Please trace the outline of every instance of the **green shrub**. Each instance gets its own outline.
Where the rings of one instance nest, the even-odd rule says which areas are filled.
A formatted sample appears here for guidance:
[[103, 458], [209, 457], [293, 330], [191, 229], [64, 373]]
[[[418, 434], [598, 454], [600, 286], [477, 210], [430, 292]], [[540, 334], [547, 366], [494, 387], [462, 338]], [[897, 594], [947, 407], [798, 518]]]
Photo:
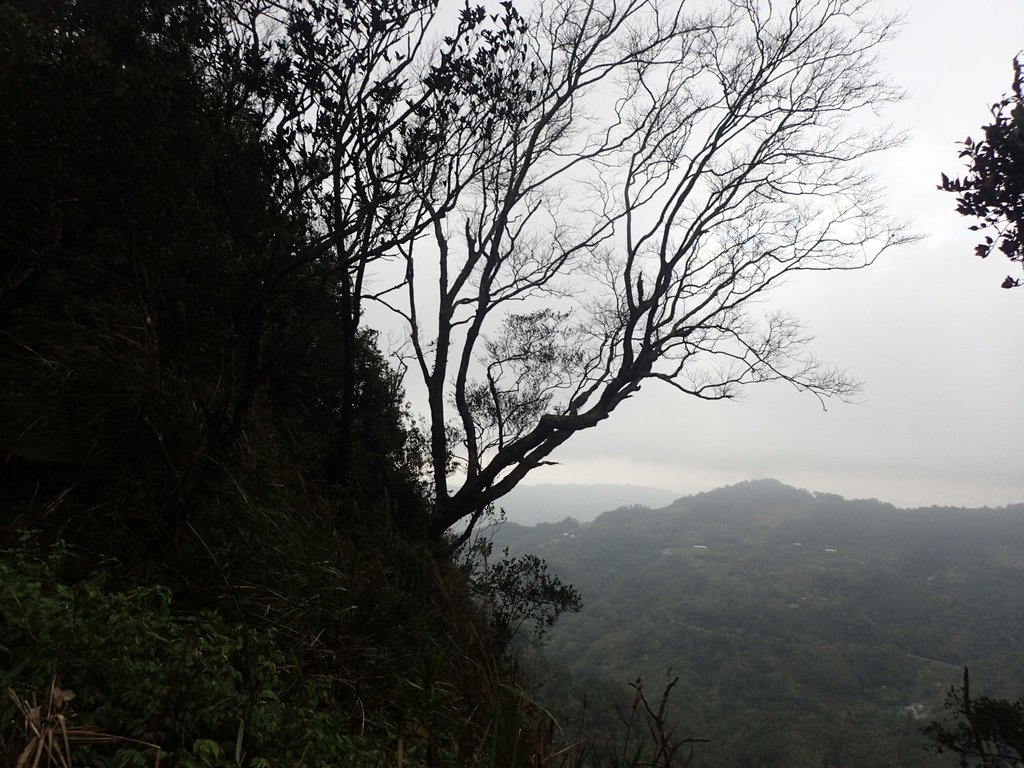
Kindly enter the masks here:
[[[45, 558], [7, 550], [0, 557], [0, 692], [0, 739], [5, 764], [13, 765], [30, 740], [23, 723], [24, 715], [37, 702], [49, 703], [51, 686], [74, 694], [63, 711], [74, 764], [98, 766], [156, 765], [156, 751], [144, 743], [159, 745], [162, 765], [184, 766], [365, 764], [367, 757], [346, 733], [346, 720], [339, 715], [328, 684], [314, 677], [303, 678], [273, 630], [248, 627], [211, 610], [191, 615], [175, 615], [169, 591], [159, 587], [135, 588], [125, 592], [108, 591], [104, 570], [74, 584], [61, 583], [60, 570], [71, 555], [60, 549]], [[117, 737], [99, 740], [98, 733]]]

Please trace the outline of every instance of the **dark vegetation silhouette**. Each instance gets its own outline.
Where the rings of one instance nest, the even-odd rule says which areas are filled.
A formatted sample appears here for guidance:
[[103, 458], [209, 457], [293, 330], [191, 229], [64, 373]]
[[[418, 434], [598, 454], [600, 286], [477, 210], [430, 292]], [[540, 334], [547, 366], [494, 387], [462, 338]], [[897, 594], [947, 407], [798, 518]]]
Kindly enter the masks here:
[[962, 768], [977, 766], [981, 768], [1019, 768], [1024, 765], [1024, 698], [1012, 701], [984, 696], [971, 698], [969, 669], [964, 667], [962, 683], [959, 687], [951, 687], [945, 702], [947, 718], [933, 722], [925, 729], [937, 753], [949, 752], [956, 755]]
[[[509, 755], [541, 711], [519, 695], [497, 634], [480, 606], [490, 598], [446, 554], [447, 544], [425, 536], [432, 500], [422, 477], [430, 453], [406, 411], [400, 377], [377, 349], [374, 333], [357, 326], [321, 199], [300, 186], [317, 184], [285, 128], [268, 129], [269, 95], [291, 86], [287, 77], [271, 80], [255, 49], [240, 48], [235, 30], [258, 5], [146, 0], [0, 3], [0, 167], [0, 265], [0, 761], [7, 765], [258, 765], [437, 764], [440, 756], [466, 764], [489, 745]], [[347, 35], [380, 24], [368, 6], [348, 13]], [[499, 711], [523, 718], [522, 729], [499, 728]], [[531, 588], [538, 593], [555, 581], [541, 573]]]
[[[795, 271], [862, 267], [905, 235], [881, 214], [855, 162], [890, 142], [843, 129], [840, 117], [896, 97], [875, 71], [873, 55], [892, 27], [849, 3], [795, 2], [793, 13], [765, 17], [759, 3], [737, 4], [724, 17], [690, 17], [649, 4], [551, 3], [528, 22], [511, 3], [465, 7], [448, 26], [432, 0], [337, 4], [296, 0], [1, 0], [0, 10], [0, 539], [0, 760], [17, 766], [524, 765], [680, 765], [691, 757], [666, 714], [667, 698], [649, 704], [640, 686], [616, 751], [600, 755], [529, 695], [510, 658], [515, 635], [542, 634], [581, 599], [534, 555], [499, 557], [473, 539], [473, 527], [497, 500], [574, 433], [600, 422], [647, 380], [664, 380], [699, 398], [729, 397], [742, 384], [782, 379], [822, 397], [850, 393], [851, 382], [808, 358], [795, 320], [746, 314], [768, 289]], [[408, 324], [410, 357], [394, 362], [365, 323], [367, 302], [389, 307]], [[422, 428], [406, 406], [402, 374], [410, 362], [426, 386], [429, 414]], [[604, 83], [625, 88], [609, 113], [589, 112]], [[425, 306], [421, 280], [436, 266], [441, 272], [436, 307]], [[569, 273], [593, 283], [580, 292], [561, 284]], [[626, 162], [628, 181], [604, 176], [614, 162]], [[602, 201], [575, 199], [561, 190], [594, 190]], [[519, 302], [571, 298], [530, 309]]]
[[[966, 138], [959, 156], [967, 161], [968, 170], [965, 176], [952, 178], [943, 173], [940, 189], [957, 194], [957, 212], [980, 221], [968, 229], [989, 233], [975, 248], [976, 255], [986, 259], [995, 249], [1017, 264], [1024, 262], [1024, 233], [1021, 228], [1024, 221], [1024, 64], [1019, 57], [1014, 59], [1012, 94], [1001, 99], [991, 106], [993, 122], [983, 128], [984, 139]], [[1021, 286], [1021, 278], [1008, 275], [1002, 283], [1003, 289]]]

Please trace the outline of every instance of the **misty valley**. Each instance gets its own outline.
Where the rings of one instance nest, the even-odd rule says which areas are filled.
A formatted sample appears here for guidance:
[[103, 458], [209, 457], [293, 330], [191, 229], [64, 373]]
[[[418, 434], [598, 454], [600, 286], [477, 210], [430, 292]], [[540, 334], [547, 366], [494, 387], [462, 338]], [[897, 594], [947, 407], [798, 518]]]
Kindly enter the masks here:
[[955, 766], [956, 759], [930, 750], [921, 728], [945, 715], [944, 699], [968, 666], [977, 694], [1014, 699], [1024, 690], [1024, 653], [1019, 634], [1024, 616], [1024, 504], [998, 509], [899, 509], [875, 500], [850, 501], [827, 493], [810, 493], [764, 479], [676, 500], [665, 508], [623, 507], [583, 524], [571, 518], [529, 527], [507, 522], [493, 533], [495, 547], [541, 555], [555, 574], [579, 588], [585, 605], [578, 614], [562, 617], [545, 647], [523, 650], [537, 667], [540, 692], [610, 733], [621, 731], [613, 706], [628, 713], [632, 683], [641, 675], [647, 695], [657, 695], [666, 681], [679, 677], [669, 702], [680, 736], [709, 739], [693, 746], [694, 766]]
[[[929, 180], [909, 168], [897, 109], [928, 122], [886, 67], [902, 20], [881, 0], [0, 0], [0, 630], [0, 765], [16, 768], [934, 768], [1024, 768], [1024, 507], [905, 509], [757, 480], [686, 497], [638, 486], [529, 487], [558, 463], [575, 478], [676, 477], [690, 487], [776, 465], [815, 479], [827, 464], [867, 478], [898, 478], [912, 497], [1020, 502], [1017, 321], [997, 321], [942, 259], [847, 278], [930, 235], [950, 259], [992, 255], [1015, 271], [985, 288], [1014, 296], [1024, 250], [1024, 60], [1004, 52], [1003, 92], [975, 143], [927, 137]], [[742, 432], [765, 438], [754, 453], [729, 425], [731, 404], [753, 386], [768, 396], [741, 413], [772, 412], [780, 390], [815, 405], [857, 402], [877, 380], [868, 416], [833, 419], [826, 434], [802, 416]], [[927, 75], [940, 84], [943, 114], [963, 117], [968, 99], [998, 99], [996, 80], [967, 74], [989, 35], [956, 48], [957, 85], [942, 78], [929, 33]], [[923, 216], [920, 230], [900, 212], [940, 182], [953, 225]], [[887, 201], [883, 171], [897, 172], [903, 200]], [[898, 434], [898, 453], [860, 449]], [[965, 216], [980, 241], [953, 239]], [[508, 524], [488, 523], [506, 505]]]

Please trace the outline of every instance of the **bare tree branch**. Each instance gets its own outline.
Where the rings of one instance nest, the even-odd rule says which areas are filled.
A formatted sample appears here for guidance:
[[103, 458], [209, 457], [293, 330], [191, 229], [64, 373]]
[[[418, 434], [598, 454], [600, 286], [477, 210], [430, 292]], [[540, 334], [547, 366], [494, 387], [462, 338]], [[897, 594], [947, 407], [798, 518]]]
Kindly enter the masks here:
[[[436, 538], [458, 523], [470, 523], [576, 433], [599, 424], [647, 381], [664, 381], [682, 393], [704, 399], [731, 398], [749, 384], [782, 380], [820, 399], [854, 397], [858, 384], [807, 354], [808, 336], [798, 321], [763, 306], [772, 289], [799, 272], [860, 269], [911, 236], [887, 216], [862, 161], [900, 139], [869, 127], [878, 108], [901, 97], [878, 70], [876, 53], [896, 28], [869, 0], [729, 0], [710, 10], [693, 10], [698, 4], [652, 0], [540, 0], [525, 20], [506, 2], [500, 12], [465, 6], [457, 29], [434, 54], [421, 45], [430, 7], [395, 40], [422, 53], [416, 64], [380, 68], [352, 85], [362, 102], [336, 120], [347, 130], [364, 124], [383, 87], [410, 82], [388, 114], [394, 133], [356, 139], [352, 182], [335, 174], [334, 187], [352, 190], [332, 229], [353, 253], [353, 278], [360, 287], [387, 276], [382, 257], [396, 255], [405, 265], [385, 290], [365, 291], [405, 323], [429, 405], [435, 509], [429, 533]], [[461, 487], [448, 490], [453, 427], [459, 443]]]

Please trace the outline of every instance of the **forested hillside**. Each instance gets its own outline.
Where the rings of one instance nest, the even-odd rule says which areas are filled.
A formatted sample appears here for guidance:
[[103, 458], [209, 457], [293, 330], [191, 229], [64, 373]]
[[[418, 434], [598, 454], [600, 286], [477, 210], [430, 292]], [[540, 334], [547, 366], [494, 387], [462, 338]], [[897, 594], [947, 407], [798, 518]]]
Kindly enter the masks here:
[[[423, 479], [424, 443], [406, 413], [401, 383], [367, 330], [353, 328], [337, 252], [323, 248], [324, 210], [299, 188], [311, 178], [265, 124], [274, 89], [287, 86], [232, 43], [230, 4], [125, 0], [0, 2], [0, 542], [0, 763], [7, 765], [180, 766], [417, 765], [469, 760], [486, 750], [514, 756], [518, 742], [531, 740], [537, 711], [521, 698], [491, 623], [480, 609], [488, 595], [471, 589], [446, 537], [425, 535], [432, 501]], [[500, 708], [528, 725], [501, 728]]]
[[[596, 426], [653, 379], [705, 400], [733, 397], [743, 385], [782, 381], [821, 399], [853, 394], [855, 382], [809, 356], [801, 323], [763, 308], [767, 292], [793, 272], [859, 269], [911, 237], [881, 206], [860, 161], [893, 143], [858, 118], [899, 97], [875, 67], [892, 26], [859, 1], [751, 3], [697, 13], [690, 4], [553, 0], [522, 12], [510, 1], [448, 9], [431, 0], [0, 0], [0, 763], [16, 766], [267, 768], [271, 766], [678, 766], [689, 762], [690, 735], [709, 736], [706, 765], [792, 765], [793, 756], [866, 761], [916, 749], [908, 706], [932, 707], [953, 667], [970, 661], [979, 678], [1020, 665], [1005, 644], [1020, 612], [1017, 514], [901, 513], [763, 485], [751, 486], [743, 503], [712, 494], [660, 512], [619, 512], [594, 521], [503, 531], [517, 550], [507, 556], [474, 533], [502, 498], [576, 433]], [[553, 658], [577, 677], [612, 681], [608, 707], [544, 683]], [[635, 689], [619, 723], [610, 705], [638, 673], [658, 680], [671, 665], [683, 676], [668, 705], [654, 687]], [[553, 640], [547, 661], [531, 644], [581, 605], [576, 580], [591, 607]], [[367, 322], [369, 304], [399, 328], [397, 353]], [[425, 392], [425, 413], [411, 414], [403, 387], [408, 375]], [[851, 704], [862, 693], [884, 708]], [[1007, 692], [1022, 681], [1002, 673]]]
[[698, 766], [807, 765], [928, 766], [947, 764], [926, 749], [921, 727], [942, 716], [945, 696], [969, 665], [975, 692], [1013, 699], [1024, 689], [1024, 658], [1017, 630], [1024, 615], [1024, 506], [995, 509], [899, 509], [877, 501], [849, 501], [833, 495], [796, 490], [773, 481], [755, 481], [685, 498], [664, 509], [627, 508], [603, 514], [586, 526], [571, 520], [528, 528], [507, 524], [497, 533], [496, 544], [542, 555], [556, 572], [573, 582], [585, 596], [585, 609], [558, 625], [545, 652], [552, 667], [551, 689], [590, 690], [592, 698], [623, 696], [624, 683], [642, 674], [649, 689], [678, 674], [679, 728], [691, 736], [711, 739], [697, 750]]

